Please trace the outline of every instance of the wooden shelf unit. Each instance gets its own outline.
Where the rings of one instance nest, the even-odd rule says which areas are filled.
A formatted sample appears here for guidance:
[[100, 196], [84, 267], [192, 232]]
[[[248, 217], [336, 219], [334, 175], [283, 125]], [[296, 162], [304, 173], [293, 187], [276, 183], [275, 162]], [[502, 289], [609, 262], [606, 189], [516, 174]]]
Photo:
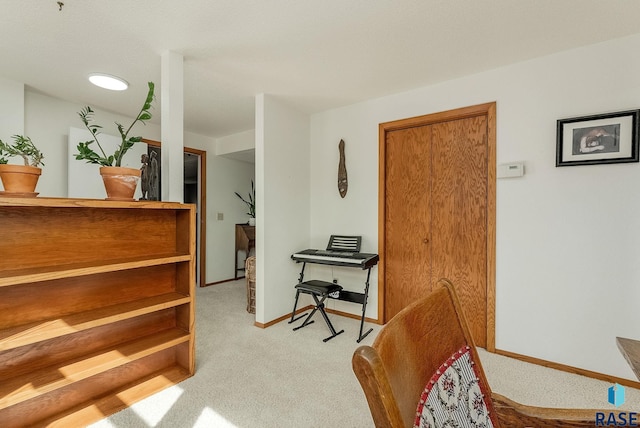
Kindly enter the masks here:
[[138, 202], [45, 198], [0, 198], [0, 426], [7, 428], [21, 426], [84, 426], [131, 405], [141, 399], [192, 376], [195, 369], [194, 336], [195, 282], [195, 209], [193, 205], [147, 201]]

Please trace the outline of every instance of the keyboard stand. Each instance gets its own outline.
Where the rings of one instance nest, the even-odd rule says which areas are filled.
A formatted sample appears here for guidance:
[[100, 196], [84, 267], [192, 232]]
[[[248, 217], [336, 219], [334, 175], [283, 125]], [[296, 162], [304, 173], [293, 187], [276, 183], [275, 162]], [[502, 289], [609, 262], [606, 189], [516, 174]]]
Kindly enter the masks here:
[[[326, 314], [324, 302], [328, 298], [355, 303], [362, 305], [362, 313], [360, 319], [360, 328], [357, 343], [359, 343], [374, 330], [370, 328], [365, 332], [363, 332], [370, 280], [370, 274], [372, 266], [368, 267], [365, 285], [364, 293], [345, 291], [340, 285], [328, 282], [313, 280], [304, 282], [304, 273], [307, 262], [302, 262], [302, 268], [299, 275], [298, 283], [295, 287], [296, 291], [295, 301], [289, 324], [306, 317], [302, 325], [293, 329], [297, 330], [312, 323], [311, 317], [319, 310], [332, 334], [332, 335], [324, 340], [325, 342], [344, 331], [337, 332]], [[300, 293], [309, 294], [314, 298], [316, 305], [310, 314], [304, 313], [296, 317], [296, 310]]]
[[371, 328], [363, 334], [363, 332], [365, 317], [367, 301], [368, 297], [369, 283], [371, 268], [367, 269], [367, 276], [365, 284], [365, 288], [364, 293], [360, 293], [348, 291], [340, 290], [338, 297], [334, 297], [330, 295], [329, 297], [337, 300], [348, 301], [348, 302], [357, 303], [362, 305], [362, 313], [361, 317], [360, 324], [359, 336], [356, 343], [360, 343], [367, 335], [374, 330]]

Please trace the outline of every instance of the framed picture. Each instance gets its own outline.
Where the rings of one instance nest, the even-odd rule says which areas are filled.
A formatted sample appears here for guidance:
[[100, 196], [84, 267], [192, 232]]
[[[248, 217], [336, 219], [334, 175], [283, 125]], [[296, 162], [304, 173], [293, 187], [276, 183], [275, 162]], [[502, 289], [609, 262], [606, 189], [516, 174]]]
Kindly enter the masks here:
[[635, 162], [639, 162], [638, 139], [638, 121], [640, 110], [627, 111], [565, 119], [557, 120], [557, 129], [556, 167], [565, 166], [603, 164]]

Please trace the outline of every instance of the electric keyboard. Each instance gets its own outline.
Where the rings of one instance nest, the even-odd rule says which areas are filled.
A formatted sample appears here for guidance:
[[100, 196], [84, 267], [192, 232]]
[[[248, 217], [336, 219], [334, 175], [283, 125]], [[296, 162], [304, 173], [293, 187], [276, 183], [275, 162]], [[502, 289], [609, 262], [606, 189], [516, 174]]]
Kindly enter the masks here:
[[359, 267], [362, 269], [367, 269], [377, 264], [379, 260], [378, 254], [328, 250], [308, 249], [292, 254], [291, 257], [294, 261], [339, 266]]
[[[332, 335], [323, 340], [326, 342], [344, 331], [336, 331], [329, 319], [324, 308], [324, 301], [328, 298], [337, 299], [362, 305], [362, 315], [360, 319], [360, 329], [357, 341], [358, 343], [366, 337], [373, 329], [363, 332], [364, 326], [371, 268], [378, 263], [380, 257], [376, 254], [366, 253], [360, 253], [361, 236], [331, 235], [326, 250], [308, 249], [292, 254], [291, 258], [298, 263], [302, 263], [302, 267], [296, 287], [296, 299], [289, 324], [303, 317], [295, 318], [296, 310], [300, 293], [311, 294], [317, 306], [306, 317], [302, 325], [293, 329], [297, 330], [313, 322], [311, 319], [316, 311], [320, 311]], [[307, 263], [349, 267], [359, 267], [367, 272], [364, 293], [344, 290], [342, 286], [338, 285], [336, 279], [332, 283], [318, 280], [304, 281], [304, 272]]]

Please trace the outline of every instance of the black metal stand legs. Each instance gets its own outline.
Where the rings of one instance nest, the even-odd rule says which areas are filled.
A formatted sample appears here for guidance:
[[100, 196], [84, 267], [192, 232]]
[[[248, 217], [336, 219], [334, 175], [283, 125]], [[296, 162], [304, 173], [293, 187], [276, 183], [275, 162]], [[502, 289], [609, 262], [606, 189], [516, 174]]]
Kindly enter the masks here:
[[[336, 336], [344, 332], [344, 330], [336, 331], [326, 313], [324, 309], [324, 302], [328, 296], [328, 294], [323, 296], [321, 300], [319, 300], [317, 295], [313, 293], [309, 293], [315, 301], [316, 305], [312, 311], [306, 318], [303, 323], [299, 326], [292, 329], [295, 331], [315, 322], [311, 319], [316, 312], [319, 311], [328, 327], [332, 335], [322, 340], [324, 343]], [[296, 297], [298, 297], [299, 290], [298, 292]], [[296, 320], [291, 320], [290, 323]]]
[[[306, 317], [301, 325], [293, 329], [294, 331], [306, 326], [314, 322], [312, 318], [315, 313], [319, 311], [328, 327], [331, 332], [331, 336], [323, 340], [325, 342], [344, 332], [344, 329], [337, 333], [326, 313], [324, 303], [327, 298], [333, 298], [339, 300], [355, 303], [362, 305], [362, 312], [360, 323], [359, 335], [357, 341], [359, 343], [369, 334], [373, 331], [372, 327], [363, 333], [368, 295], [371, 268], [367, 268], [367, 275], [364, 293], [344, 291], [341, 286], [335, 283], [317, 280], [303, 281], [306, 263], [303, 264], [299, 277], [299, 283], [295, 286], [296, 290], [296, 297], [289, 324]], [[296, 311], [300, 293], [311, 295], [314, 300], [315, 306], [309, 314], [304, 313], [296, 317]]]
[[325, 342], [344, 332], [344, 330], [337, 332], [333, 326], [325, 311], [324, 301], [328, 298], [331, 293], [340, 292], [342, 287], [333, 283], [322, 281], [314, 280], [302, 282], [304, 269], [304, 264], [299, 278], [300, 284], [295, 286], [296, 290], [296, 297], [291, 317], [290, 324], [305, 316], [305, 313], [295, 318], [297, 305], [300, 293], [308, 294], [312, 296], [316, 305], [313, 309], [306, 317], [301, 325], [293, 329], [294, 331], [313, 323], [312, 317], [319, 310], [332, 335], [323, 340]]
[[295, 301], [293, 311], [292, 309], [291, 319], [287, 322], [290, 324], [304, 317], [306, 314], [303, 313], [303, 314], [298, 317], [295, 317], [298, 300], [299, 298], [300, 290], [297, 290], [296, 293]]
[[365, 318], [366, 308], [368, 297], [369, 283], [370, 273], [371, 269], [368, 269], [366, 282], [364, 294], [362, 296], [362, 314], [361, 318], [359, 334], [359, 338], [357, 339], [357, 343], [360, 343], [367, 335], [373, 331], [372, 327], [365, 333], [363, 335], [364, 322]]

